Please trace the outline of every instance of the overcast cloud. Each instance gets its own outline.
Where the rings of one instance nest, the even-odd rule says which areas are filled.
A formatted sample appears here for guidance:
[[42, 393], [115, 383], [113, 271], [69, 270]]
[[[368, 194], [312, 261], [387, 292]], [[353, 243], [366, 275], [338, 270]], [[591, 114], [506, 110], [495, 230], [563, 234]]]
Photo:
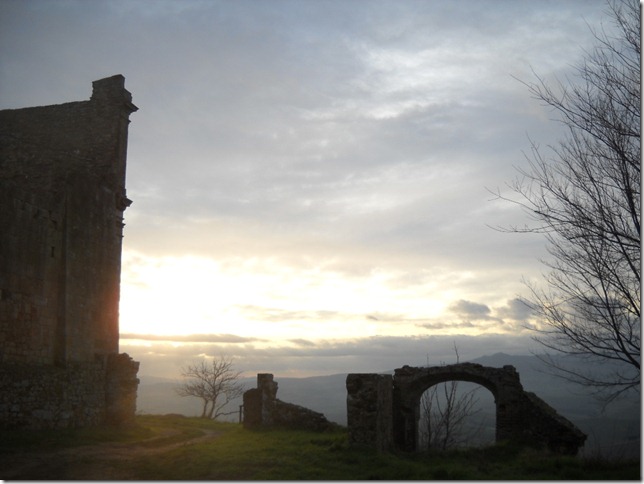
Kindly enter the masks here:
[[[532, 68], [545, 79], [566, 78], [593, 40], [588, 26], [599, 26], [605, 10], [604, 1], [426, 0], [354, 1], [249, 0], [119, 1], [5, 0], [0, 3], [0, 108], [14, 108], [89, 99], [92, 81], [121, 72], [139, 110], [131, 116], [127, 189], [134, 203], [126, 212], [121, 317], [122, 333], [177, 335], [179, 341], [199, 340], [207, 354], [225, 343], [253, 368], [266, 360], [286, 371], [367, 370], [367, 363], [386, 369], [424, 359], [432, 338], [444, 338], [438, 360], [449, 357], [454, 335], [466, 334], [463, 345], [480, 346], [471, 357], [508, 348], [529, 350], [524, 325], [536, 323], [517, 297], [526, 292], [520, 280], [540, 277], [539, 258], [546, 255], [542, 237], [501, 233], [489, 227], [522, 223], [524, 215], [514, 207], [491, 199], [489, 191], [513, 179], [532, 138], [543, 145], [555, 142], [562, 129], [517, 79], [532, 80]], [[121, 345], [137, 359], [159, 365], [157, 350], [147, 353], [129, 340]], [[173, 349], [173, 359], [196, 355], [193, 343]], [[168, 344], [147, 336], [156, 349]]]
[[450, 364], [457, 361], [456, 347], [459, 362], [467, 361], [500, 352], [508, 354], [527, 354], [536, 349], [535, 344], [526, 336], [509, 337], [497, 334], [478, 336], [468, 336], [462, 335], [407, 336], [403, 337], [381, 336], [343, 340], [287, 341], [266, 346], [259, 342], [233, 343], [192, 342], [188, 344], [179, 344], [168, 342], [156, 342], [148, 347], [142, 346], [145, 342], [141, 340], [122, 340], [121, 350], [133, 355], [141, 362], [139, 377], [158, 376], [178, 378], [181, 368], [200, 358], [223, 355], [233, 358], [235, 366], [247, 376], [251, 377], [257, 373], [270, 372], [281, 377], [316, 376], [355, 372], [387, 372], [406, 365], [415, 366]]

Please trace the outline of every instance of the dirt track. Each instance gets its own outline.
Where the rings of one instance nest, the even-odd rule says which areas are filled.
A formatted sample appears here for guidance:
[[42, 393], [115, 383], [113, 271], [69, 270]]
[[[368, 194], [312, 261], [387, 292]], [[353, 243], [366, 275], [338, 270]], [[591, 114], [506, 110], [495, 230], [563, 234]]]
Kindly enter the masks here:
[[134, 443], [110, 443], [82, 446], [53, 451], [30, 452], [0, 455], [0, 479], [7, 480], [15, 479], [40, 480], [62, 479], [67, 480], [121, 480], [136, 479], [136, 476], [130, 475], [128, 467], [121, 464], [146, 455], [160, 454], [175, 448], [209, 440], [217, 437], [220, 432], [209, 430], [204, 430], [202, 435], [163, 445], [154, 445], [155, 442], [180, 433], [177, 429], [167, 428], [159, 435], [147, 440]]

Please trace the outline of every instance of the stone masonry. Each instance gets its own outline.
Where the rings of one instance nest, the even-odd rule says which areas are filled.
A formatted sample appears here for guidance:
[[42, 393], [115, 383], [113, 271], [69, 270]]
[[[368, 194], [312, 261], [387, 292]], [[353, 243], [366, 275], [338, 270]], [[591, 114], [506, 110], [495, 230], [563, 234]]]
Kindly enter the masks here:
[[367, 446], [381, 451], [392, 450], [416, 451], [418, 442], [418, 423], [420, 416], [420, 400], [423, 393], [432, 386], [447, 381], [466, 381], [476, 383], [488, 389], [494, 395], [496, 408], [496, 441], [508, 440], [521, 441], [544, 446], [555, 452], [575, 455], [586, 439], [586, 435], [534, 394], [524, 391], [515, 368], [509, 365], [499, 368], [493, 368], [471, 363], [460, 364], [423, 368], [405, 366], [396, 370], [394, 376], [371, 374], [349, 374], [346, 381], [349, 440], [353, 446]]
[[349, 425], [349, 441], [355, 444], [361, 444], [382, 451], [393, 449], [393, 379], [391, 375], [368, 374], [349, 374], [346, 382], [347, 392], [347, 418]]
[[126, 155], [129, 115], [137, 110], [128, 91], [124, 87], [124, 76], [118, 75], [94, 81], [90, 100], [62, 104], [0, 111], [0, 427], [57, 427], [126, 422], [135, 415], [138, 364], [125, 354], [119, 354], [119, 308], [123, 212], [131, 203], [125, 192]]
[[264, 428], [276, 427], [320, 431], [326, 430], [335, 427], [334, 423], [329, 422], [324, 415], [301, 406], [281, 401], [276, 398], [278, 384], [273, 379], [273, 374], [257, 374], [257, 388], [246, 391], [243, 396], [243, 421], [244, 427], [250, 429], [263, 427]]

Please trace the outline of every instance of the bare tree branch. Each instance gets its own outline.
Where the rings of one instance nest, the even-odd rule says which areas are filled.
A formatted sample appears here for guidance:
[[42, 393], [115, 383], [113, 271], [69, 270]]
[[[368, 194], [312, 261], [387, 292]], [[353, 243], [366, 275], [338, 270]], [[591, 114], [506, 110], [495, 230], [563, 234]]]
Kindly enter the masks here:
[[531, 151], [527, 156], [528, 165], [509, 186], [514, 197], [503, 196], [497, 191], [498, 198], [517, 204], [529, 215], [532, 225], [505, 229], [512, 232], [544, 233], [550, 258], [541, 262], [550, 270], [544, 277], [545, 287], [529, 286], [531, 294], [525, 301], [541, 319], [535, 339], [547, 350], [597, 361], [615, 361], [624, 365], [624, 369], [607, 375], [590, 375], [582, 369], [567, 368], [560, 359], [544, 358], [556, 375], [594, 389], [606, 402], [640, 384], [641, 173], [640, 6], [635, 0], [615, 0], [608, 3], [609, 15], [617, 28], [618, 36], [607, 35], [605, 28], [593, 30], [597, 45], [576, 68], [576, 79], [550, 85], [535, 73], [536, 82], [524, 82], [532, 96], [553, 110], [565, 127], [566, 135], [558, 144], [547, 148], [548, 155], [535, 143], [531, 141]]
[[226, 405], [243, 394], [244, 388], [238, 382], [241, 372], [233, 370], [233, 359], [220, 356], [219, 360], [215, 358], [209, 363], [205, 360], [189, 365], [182, 369], [182, 377], [190, 379], [175, 389], [179, 396], [190, 396], [200, 398], [203, 404], [201, 418], [215, 419], [226, 414], [224, 410]]
[[[432, 386], [422, 395], [420, 403], [420, 417], [419, 432], [420, 442], [422, 447], [444, 450], [468, 444], [480, 429], [469, 432], [465, 429], [466, 420], [475, 415], [479, 410], [475, 408], [479, 400], [477, 396], [478, 388], [474, 388], [464, 393], [458, 391], [458, 381], [450, 381]], [[457, 364], [460, 360], [458, 349], [454, 343], [454, 349]]]

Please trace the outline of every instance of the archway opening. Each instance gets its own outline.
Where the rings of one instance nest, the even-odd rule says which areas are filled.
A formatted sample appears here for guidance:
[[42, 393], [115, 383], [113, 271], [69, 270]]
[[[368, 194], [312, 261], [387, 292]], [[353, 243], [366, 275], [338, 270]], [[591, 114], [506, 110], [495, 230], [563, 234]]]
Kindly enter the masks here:
[[450, 380], [435, 384], [426, 389], [421, 396], [418, 403], [417, 448], [419, 452], [462, 448], [481, 447], [494, 444], [496, 437], [496, 406], [493, 394], [486, 388], [478, 384], [466, 381]]

